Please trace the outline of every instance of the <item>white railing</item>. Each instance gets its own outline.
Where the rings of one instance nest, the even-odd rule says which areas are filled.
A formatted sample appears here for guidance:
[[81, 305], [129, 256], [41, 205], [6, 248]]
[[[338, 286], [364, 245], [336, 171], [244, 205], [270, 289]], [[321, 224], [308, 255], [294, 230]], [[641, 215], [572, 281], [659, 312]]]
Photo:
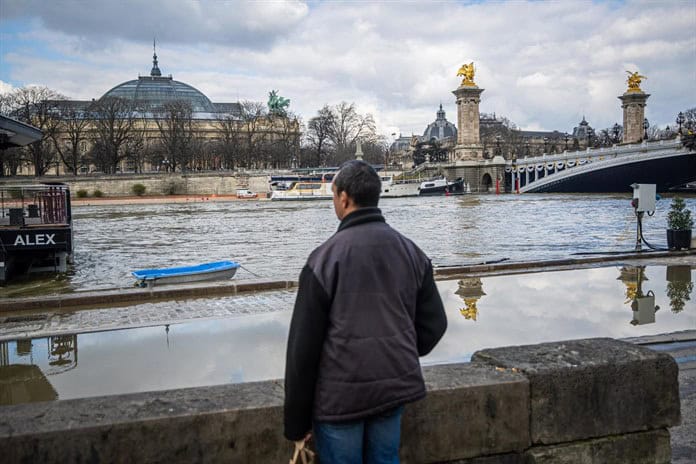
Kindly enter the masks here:
[[[520, 185], [519, 191], [524, 192], [548, 184], [584, 173], [607, 168], [613, 166], [635, 162], [641, 160], [671, 156], [677, 153], [681, 153], [685, 150], [679, 138], [671, 140], [662, 140], [654, 142], [588, 149], [583, 151], [567, 152], [519, 159], [506, 162], [506, 172], [512, 172], [513, 178], [513, 185]], [[525, 181], [525, 186], [521, 186], [523, 177]], [[539, 177], [540, 172], [544, 173], [543, 177]]]

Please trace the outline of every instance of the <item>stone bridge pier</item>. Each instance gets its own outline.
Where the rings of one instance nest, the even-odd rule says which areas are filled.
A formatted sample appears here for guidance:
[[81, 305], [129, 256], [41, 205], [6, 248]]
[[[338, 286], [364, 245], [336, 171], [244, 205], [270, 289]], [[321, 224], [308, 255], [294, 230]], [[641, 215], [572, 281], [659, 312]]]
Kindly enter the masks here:
[[500, 193], [511, 192], [511, 185], [505, 183], [505, 160], [501, 157], [496, 157], [492, 160], [466, 161], [459, 161], [455, 163], [437, 165], [428, 167], [423, 170], [426, 176], [444, 175], [450, 181], [460, 177], [463, 178], [470, 193], [496, 193], [496, 184]]

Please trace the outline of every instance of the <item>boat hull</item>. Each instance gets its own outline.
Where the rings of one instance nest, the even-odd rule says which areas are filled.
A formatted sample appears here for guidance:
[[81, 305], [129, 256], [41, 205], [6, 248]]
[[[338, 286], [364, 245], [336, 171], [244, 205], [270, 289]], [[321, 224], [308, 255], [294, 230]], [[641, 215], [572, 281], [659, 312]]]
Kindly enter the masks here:
[[421, 187], [419, 194], [421, 196], [433, 196], [456, 195], [461, 195], [466, 193], [464, 181], [462, 178], [458, 178], [458, 179], [452, 182], [448, 182], [447, 185], [441, 185], [430, 187]]
[[417, 196], [419, 195], [419, 187], [420, 183], [416, 182], [414, 183], [399, 183], [383, 184], [382, 191], [380, 195], [383, 198], [395, 198]]
[[209, 263], [196, 266], [177, 267], [173, 268], [149, 269], [134, 271], [131, 274], [138, 280], [137, 285], [151, 287], [155, 285], [182, 284], [203, 281], [231, 279], [235, 274], [240, 265], [238, 263], [229, 261]]

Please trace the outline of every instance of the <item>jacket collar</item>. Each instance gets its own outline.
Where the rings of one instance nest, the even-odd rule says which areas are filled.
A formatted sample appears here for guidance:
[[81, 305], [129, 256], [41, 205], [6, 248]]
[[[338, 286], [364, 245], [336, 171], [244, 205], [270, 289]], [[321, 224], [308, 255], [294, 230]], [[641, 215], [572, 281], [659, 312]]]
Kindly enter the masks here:
[[379, 208], [375, 207], [364, 207], [350, 213], [344, 217], [339, 226], [337, 232], [353, 226], [370, 222], [386, 222]]

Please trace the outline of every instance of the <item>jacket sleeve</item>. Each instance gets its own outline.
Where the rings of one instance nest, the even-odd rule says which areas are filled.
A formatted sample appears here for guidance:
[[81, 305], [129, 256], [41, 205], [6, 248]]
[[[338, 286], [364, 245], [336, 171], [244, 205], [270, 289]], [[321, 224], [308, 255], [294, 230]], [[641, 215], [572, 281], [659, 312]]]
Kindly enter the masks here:
[[420, 289], [418, 293], [415, 320], [415, 325], [417, 337], [417, 345], [419, 356], [425, 356], [435, 347], [443, 335], [447, 327], [447, 320], [443, 304], [434, 281], [432, 265], [429, 261]]
[[305, 265], [300, 276], [298, 290], [290, 326], [286, 356], [284, 418], [284, 433], [286, 438], [293, 441], [301, 440], [312, 429], [312, 411], [320, 357], [328, 323], [328, 314], [331, 302], [327, 293], [318, 280], [309, 266]]

